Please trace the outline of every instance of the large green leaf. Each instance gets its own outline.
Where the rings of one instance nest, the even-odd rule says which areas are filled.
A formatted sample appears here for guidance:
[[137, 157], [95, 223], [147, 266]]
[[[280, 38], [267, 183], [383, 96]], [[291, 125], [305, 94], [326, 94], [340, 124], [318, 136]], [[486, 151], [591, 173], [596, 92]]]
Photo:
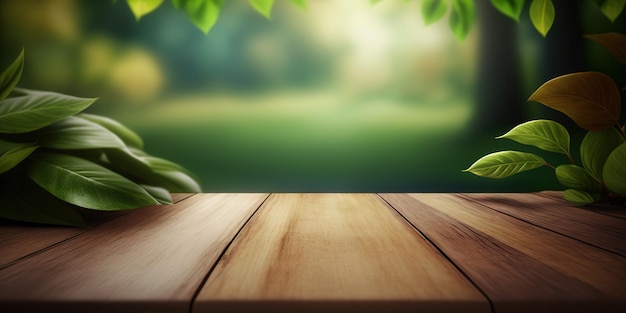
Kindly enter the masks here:
[[547, 37], [546, 36], [552, 26], [555, 16], [555, 11], [554, 6], [551, 0], [533, 0], [531, 3], [529, 14], [530, 13], [531, 22], [543, 37]]
[[200, 192], [201, 188], [192, 176], [181, 166], [175, 163], [139, 152], [135, 149], [130, 150], [110, 149], [105, 151], [111, 164], [118, 172], [124, 173], [129, 177], [138, 182], [149, 185], [162, 187], [172, 192]]
[[618, 130], [612, 127], [602, 131], [589, 131], [583, 139], [580, 148], [582, 164], [597, 180], [603, 180], [602, 173], [606, 160], [613, 150], [626, 141], [626, 140]]
[[162, 204], [171, 204], [173, 203], [170, 192], [164, 188], [146, 185], [139, 185], [143, 188], [154, 198]]
[[534, 120], [518, 125], [502, 136], [497, 137], [497, 139], [504, 138], [513, 140], [522, 144], [531, 145], [547, 151], [561, 153], [570, 156], [570, 137], [568, 132], [565, 127], [558, 123], [550, 120]]
[[307, 4], [306, 0], [291, 0], [292, 3], [297, 6], [301, 8], [302, 9], [306, 9], [307, 5]]
[[475, 21], [475, 3], [471, 0], [452, 0], [452, 9], [449, 21], [450, 28], [458, 39], [462, 40], [466, 37], [473, 25]]
[[580, 72], [557, 77], [545, 83], [534, 92], [529, 99], [529, 101], [536, 101], [554, 109], [562, 112], [568, 116], [578, 125], [584, 129], [598, 131], [614, 126], [618, 121], [620, 114], [621, 104], [619, 91], [615, 83], [608, 75], [598, 72]]
[[254, 9], [260, 13], [268, 19], [271, 19], [271, 10], [273, 6], [274, 2], [274, 0], [249, 0]]
[[623, 143], [615, 149], [608, 157], [603, 169], [603, 177], [606, 187], [610, 190], [622, 196], [626, 196], [626, 143]]
[[207, 34], [217, 21], [224, 0], [171, 0], [176, 8], [183, 9], [192, 22], [202, 31]]
[[600, 34], [586, 35], [585, 37], [590, 39], [598, 43], [602, 46], [616, 59], [622, 63], [626, 64], [626, 35], [620, 33], [612, 32], [610, 33], [604, 33]]
[[519, 18], [523, 9], [525, 0], [491, 0], [492, 5], [498, 10], [505, 15], [511, 18], [516, 21], [519, 21]]
[[68, 150], [81, 149], [116, 148], [124, 148], [125, 146], [123, 141], [113, 133], [106, 128], [88, 120], [76, 116], [63, 119], [36, 132], [36, 137], [40, 145], [47, 148]]
[[447, 5], [445, 0], [423, 0], [421, 8], [422, 14], [423, 20], [424, 18], [425, 25], [429, 25], [437, 21], [442, 18], [445, 14], [447, 10]]
[[580, 206], [590, 204], [595, 202], [600, 199], [599, 194], [595, 193], [590, 193], [585, 191], [573, 189], [568, 189], [563, 192], [563, 198], [568, 201], [575, 205]]
[[162, 4], [163, 0], [126, 0], [137, 21], [139, 21], [141, 17], [151, 12], [157, 8]]
[[0, 101], [6, 98], [17, 84], [19, 81], [23, 70], [24, 62], [24, 51], [23, 48], [18, 56], [0, 75]]
[[139, 135], [127, 127], [115, 120], [102, 116], [98, 115], [88, 114], [82, 113], [77, 116], [87, 120], [98, 124], [104, 127], [119, 137], [127, 146], [142, 149], [143, 147], [143, 141]]
[[30, 155], [34, 151], [40, 146], [30, 143], [17, 143], [4, 140], [0, 138], [0, 174], [1, 174], [11, 169], [17, 165]]
[[0, 184], [0, 201], [2, 205], [0, 208], [0, 218], [24, 222], [69, 226], [86, 226], [83, 218], [66, 203], [54, 197], [38, 186], [32, 183], [28, 184], [21, 184], [19, 188], [12, 184]]
[[479, 176], [491, 178], [504, 178], [521, 172], [531, 170], [546, 165], [546, 161], [540, 157], [534, 154], [516, 151], [500, 151], [484, 156], [478, 160], [463, 172], [470, 172]]
[[560, 183], [569, 188], [592, 192], [598, 192], [602, 189], [599, 181], [592, 177], [591, 173], [590, 173], [585, 169], [576, 165], [570, 164], [565, 164], [557, 167], [555, 171], [556, 176]]
[[623, 10], [626, 3], [626, 0], [593, 0], [596, 4], [601, 10], [606, 17], [612, 22], [614, 22], [616, 18], [620, 15]]
[[0, 133], [22, 133], [36, 130], [79, 112], [91, 105], [97, 99], [81, 98], [71, 96], [52, 92], [45, 92], [20, 89], [15, 89], [26, 95], [5, 99], [0, 106]]
[[61, 200], [68, 202], [81, 207], [98, 210], [121, 210], [159, 204], [148, 192], [133, 182], [118, 174], [92, 162], [77, 157], [60, 154], [39, 154], [31, 156], [28, 171], [28, 176], [40, 186]]

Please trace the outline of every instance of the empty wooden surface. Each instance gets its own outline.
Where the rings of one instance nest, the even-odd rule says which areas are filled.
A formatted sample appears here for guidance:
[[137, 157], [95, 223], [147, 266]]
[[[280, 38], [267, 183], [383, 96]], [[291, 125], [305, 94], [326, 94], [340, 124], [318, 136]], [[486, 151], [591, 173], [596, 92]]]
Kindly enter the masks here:
[[626, 219], [622, 218], [624, 208], [608, 207], [575, 208], [569, 205], [553, 193], [527, 194], [271, 194], [174, 194], [175, 205], [149, 207], [95, 219], [90, 228], [80, 229], [4, 223], [0, 227], [0, 312], [253, 312], [546, 312], [626, 312]]
[[[380, 199], [374, 194], [273, 194], [236, 239], [234, 243], [219, 262], [194, 303], [194, 312], [211, 312], [223, 310], [226, 305], [230, 311], [248, 312], [252, 301], [263, 312], [299, 312], [313, 305], [319, 311], [342, 311], [346, 308], [336, 308], [336, 302], [348, 300], [353, 304], [360, 302], [367, 303], [362, 309], [373, 308], [380, 312], [399, 311], [399, 307], [393, 307], [393, 301], [403, 301], [405, 310], [421, 310], [443, 312], [489, 312], [489, 303], [470, 282], [431, 245]], [[288, 300], [294, 306], [271, 304], [277, 300]], [[325, 307], [324, 302], [332, 302]]]

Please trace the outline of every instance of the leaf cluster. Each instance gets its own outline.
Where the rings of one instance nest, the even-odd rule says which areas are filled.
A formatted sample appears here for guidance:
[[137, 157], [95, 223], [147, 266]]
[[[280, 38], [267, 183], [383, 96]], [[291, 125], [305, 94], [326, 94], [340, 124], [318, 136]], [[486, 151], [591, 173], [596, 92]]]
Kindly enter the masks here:
[[[588, 131], [580, 146], [580, 164], [576, 163], [570, 152], [570, 135], [564, 126], [551, 120], [535, 120], [518, 125], [497, 139], [504, 138], [547, 151], [565, 155], [570, 163], [553, 166], [537, 155], [516, 151], [501, 151], [484, 156], [471, 165], [466, 171], [480, 176], [492, 178], [502, 178], [543, 166], [554, 168], [557, 179], [567, 188], [564, 193], [564, 198], [572, 203], [580, 205], [626, 197], [626, 135], [624, 127], [619, 122], [621, 111], [620, 91], [614, 81], [608, 75], [598, 72], [580, 72], [561, 76], [544, 83], [530, 96], [529, 101], [535, 101], [566, 114], [579, 126]], [[603, 46], [622, 63], [626, 63], [626, 36], [618, 33], [608, 33], [586, 36]]]
[[[223, 5], [224, 0], [171, 0], [175, 8], [183, 11], [194, 25], [207, 34], [217, 21]], [[156, 10], [163, 2], [163, 0], [128, 0], [126, 1], [137, 21], [138, 21], [144, 16]], [[268, 19], [271, 19], [271, 11], [275, 0], [249, 0], [250, 5], [259, 13]], [[303, 9], [306, 9], [306, 0], [289, 0], [295, 5]]]
[[[426, 25], [432, 24], [445, 16], [449, 10], [449, 25], [451, 30], [458, 39], [463, 40], [467, 35], [475, 23], [475, 0], [422, 0], [421, 7], [422, 15]], [[174, 7], [184, 11], [193, 24], [206, 34], [207, 34], [217, 21], [224, 2], [224, 0], [172, 0]], [[531, 0], [528, 14], [535, 29], [545, 37], [552, 26], [556, 13], [552, 0]], [[518, 22], [525, 4], [525, 0], [489, 0], [493, 7], [506, 16]], [[159, 7], [165, 0], [126, 0], [137, 21]], [[593, 0], [596, 5], [608, 19], [612, 22], [623, 12], [626, 0]], [[271, 11], [275, 0], [249, 0], [250, 5], [259, 13], [268, 19], [271, 19]], [[300, 8], [306, 9], [307, 4], [306, 0], [288, 0]], [[370, 4], [375, 5], [383, 0], [370, 0]]]
[[170, 192], [199, 192], [200, 188], [189, 172], [177, 164], [149, 155], [143, 151], [143, 142], [137, 134], [117, 121], [103, 116], [81, 113], [98, 99], [82, 98], [51, 92], [16, 88], [24, 66], [24, 51], [15, 60], [0, 76], [0, 204], [0, 218], [39, 223], [81, 226], [84, 222], [77, 208], [109, 211], [129, 209], [151, 205], [172, 203]]

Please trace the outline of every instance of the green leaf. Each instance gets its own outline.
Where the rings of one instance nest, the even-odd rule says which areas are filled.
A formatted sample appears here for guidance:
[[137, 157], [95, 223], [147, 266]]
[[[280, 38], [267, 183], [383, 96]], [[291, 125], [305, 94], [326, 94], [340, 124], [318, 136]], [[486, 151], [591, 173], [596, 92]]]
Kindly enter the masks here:
[[11, 169], [20, 163], [40, 146], [28, 143], [18, 143], [7, 141], [0, 139], [0, 174], [1, 174]]
[[546, 36], [552, 26], [555, 16], [555, 10], [553, 4], [551, 0], [532, 0], [530, 8], [530, 14], [531, 22], [543, 37], [547, 37]]
[[622, 63], [626, 64], [626, 35], [614, 32], [609, 33], [604, 33], [600, 34], [586, 35], [585, 37], [594, 41], [598, 43], [602, 46], [616, 59]]
[[79, 149], [116, 148], [125, 148], [124, 142], [112, 132], [100, 125], [85, 119], [78, 117], [68, 117], [44, 128], [36, 132], [35, 134], [39, 144], [44, 147], [54, 149], [72, 150]]
[[437, 21], [442, 18], [445, 14], [447, 10], [446, 0], [423, 0], [421, 9], [422, 11], [422, 16], [426, 25], [429, 25]]
[[497, 139], [505, 138], [510, 139], [522, 144], [531, 145], [546, 151], [561, 153], [570, 156], [570, 137], [568, 132], [564, 126], [556, 122], [548, 120], [534, 120], [518, 125], [502, 136], [497, 137]]
[[16, 59], [10, 64], [8, 68], [4, 70], [0, 76], [0, 101], [6, 98], [17, 84], [19, 82], [21, 75], [23, 71], [24, 61], [24, 50], [22, 49], [20, 53]]
[[90, 105], [98, 99], [81, 98], [50, 92], [34, 91], [15, 88], [15, 90], [27, 95], [6, 99], [0, 103], [0, 133], [22, 133], [36, 130], [79, 112], [90, 106]]
[[585, 169], [576, 165], [567, 164], [558, 166], [555, 171], [556, 176], [560, 183], [567, 187], [580, 190], [594, 192], [598, 192], [602, 189], [599, 181], [592, 177], [592, 175]]
[[192, 22], [202, 31], [207, 34], [217, 21], [224, 0], [172, 0], [175, 8], [184, 10]]
[[590, 193], [585, 191], [573, 189], [568, 189], [563, 192], [563, 198], [568, 201], [577, 206], [581, 206], [593, 203], [600, 199], [599, 195]]
[[143, 184], [158, 186], [166, 189], [172, 192], [201, 192], [200, 186], [183, 167], [170, 161], [148, 155], [135, 149], [129, 150], [110, 149], [106, 151], [107, 156], [112, 166], [119, 172], [125, 173], [130, 177]]
[[373, 6], [378, 3], [382, 1], [383, 0], [370, 0], [370, 6]]
[[304, 10], [305, 9], [307, 8], [307, 4], [306, 0], [291, 0], [292, 3], [297, 6]]
[[163, 0], [126, 0], [137, 21], [139, 21], [141, 17], [151, 12], [157, 8], [162, 4]]
[[603, 169], [603, 177], [606, 187], [613, 192], [626, 197], [626, 143], [623, 143], [615, 149], [613, 151], [608, 157]]
[[118, 174], [92, 162], [77, 157], [66, 155], [49, 153], [51, 154], [40, 154], [31, 156], [28, 171], [28, 176], [40, 186], [58, 198], [62, 200], [84, 208], [109, 211], [116, 210], [122, 210], [158, 204], [154, 198], [140, 186]]
[[164, 188], [154, 186], [144, 185], [139, 185], [143, 188], [154, 198], [161, 204], [171, 204], [173, 203], [170, 192]]
[[271, 11], [274, 1], [275, 0], [250, 0], [250, 4], [252, 5], [255, 10], [264, 16], [268, 19], [271, 19]]
[[521, 172], [531, 170], [546, 165], [545, 160], [538, 156], [533, 154], [515, 151], [500, 151], [484, 156], [478, 160], [463, 172], [470, 172], [481, 177], [496, 178], [505, 178]]
[[83, 113], [78, 115], [78, 117], [82, 118], [95, 123], [107, 129], [119, 137], [127, 146], [142, 149], [143, 147], [143, 141], [139, 135], [133, 131], [117, 121], [103, 116], [98, 115], [88, 114]]
[[599, 7], [605, 16], [612, 22], [616, 21], [615, 20], [622, 12], [626, 3], [626, 0], [594, 0], [595, 4]]
[[580, 148], [582, 164], [597, 179], [601, 181], [603, 180], [602, 172], [606, 161], [611, 152], [626, 140], [618, 130], [612, 127], [602, 131], [589, 131], [583, 139]]
[[469, 32], [475, 21], [475, 6], [473, 0], [452, 0], [452, 9], [449, 22], [450, 27], [453, 32], [458, 39], [462, 40], [466, 37]]
[[529, 101], [536, 101], [561, 112], [567, 115], [578, 125], [584, 129], [598, 131], [614, 126], [618, 121], [620, 115], [621, 103], [619, 91], [615, 83], [608, 75], [598, 72], [580, 72], [557, 77], [545, 83], [534, 92], [529, 99]]
[[491, 0], [491, 4], [500, 12], [518, 22], [524, 5], [524, 0]]
[[0, 184], [0, 201], [3, 205], [0, 208], [0, 218], [24, 222], [47, 224], [66, 226], [77, 226], [82, 227], [86, 226], [82, 217], [73, 209], [71, 205], [56, 198], [35, 184], [31, 182], [16, 187], [15, 184]]

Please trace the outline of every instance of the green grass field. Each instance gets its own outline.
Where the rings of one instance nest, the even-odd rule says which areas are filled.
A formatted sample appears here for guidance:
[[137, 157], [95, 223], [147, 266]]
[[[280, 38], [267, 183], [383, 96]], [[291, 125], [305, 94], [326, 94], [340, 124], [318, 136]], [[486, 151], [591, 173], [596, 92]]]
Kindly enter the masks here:
[[295, 93], [269, 96], [250, 95], [196, 96], [168, 100], [150, 109], [132, 108], [119, 113], [117, 118], [138, 132], [144, 138], [147, 152], [179, 162], [196, 174], [205, 192], [360, 192], [383, 191], [391, 192], [512, 191], [529, 191], [560, 188], [551, 170], [544, 168], [502, 180], [487, 179], [461, 172], [479, 157], [487, 153], [512, 147], [524, 149], [518, 145], [492, 140], [497, 134], [487, 134], [475, 138], [465, 135], [472, 107], [462, 102], [443, 105], [418, 105], [385, 99], [341, 99], [332, 95], [301, 94]]

